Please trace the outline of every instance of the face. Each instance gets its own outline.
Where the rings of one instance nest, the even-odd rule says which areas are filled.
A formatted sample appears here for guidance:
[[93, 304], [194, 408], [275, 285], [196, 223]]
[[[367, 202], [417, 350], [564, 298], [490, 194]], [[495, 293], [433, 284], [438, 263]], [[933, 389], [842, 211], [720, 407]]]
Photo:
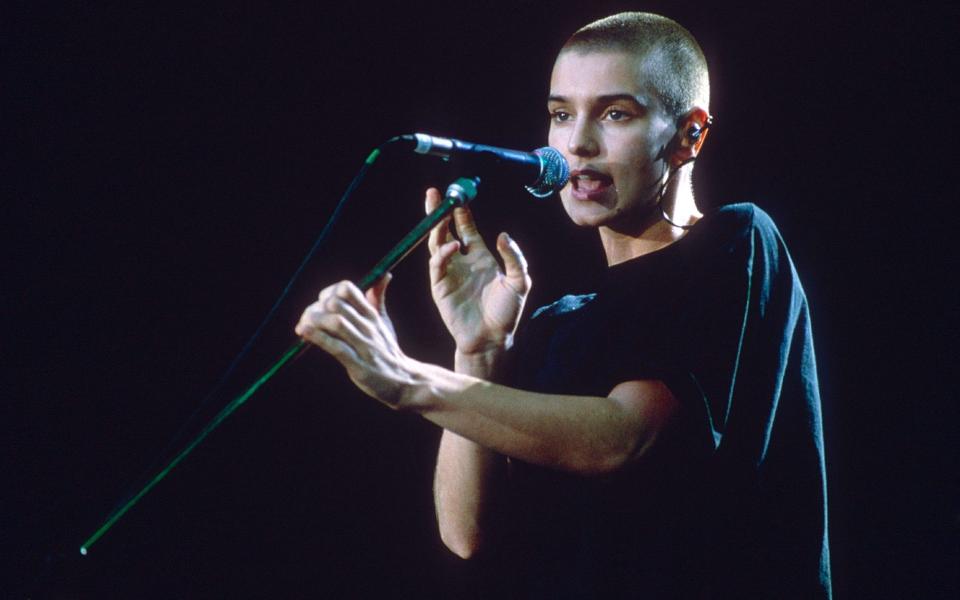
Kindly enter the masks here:
[[573, 222], [581, 226], [606, 227], [626, 233], [636, 233], [654, 206], [666, 172], [665, 149], [676, 133], [675, 120], [669, 117], [646, 80], [642, 59], [627, 53], [566, 51], [561, 53], [553, 69], [548, 109], [550, 116], [549, 145], [561, 151], [570, 165], [570, 181], [560, 194], [564, 207]]

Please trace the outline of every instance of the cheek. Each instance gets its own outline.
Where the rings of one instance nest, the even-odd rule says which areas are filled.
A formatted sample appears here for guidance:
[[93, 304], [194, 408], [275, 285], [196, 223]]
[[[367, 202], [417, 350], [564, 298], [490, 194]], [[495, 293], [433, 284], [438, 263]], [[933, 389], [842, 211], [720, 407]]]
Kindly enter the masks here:
[[548, 134], [547, 145], [556, 149], [562, 152], [564, 152], [566, 148], [566, 144], [562, 137], [555, 127], [551, 124]]
[[619, 180], [622, 185], [633, 188], [638, 187], [644, 187], [654, 180], [659, 179], [663, 172], [664, 164], [658, 157], [660, 151], [641, 143], [635, 143], [621, 149], [622, 160], [618, 160]]
[[634, 169], [646, 169], [655, 161], [658, 153], [655, 148], [644, 139], [632, 139], [621, 140], [616, 149], [618, 156], [622, 157], [621, 163], [629, 166]]
[[660, 136], [651, 131], [652, 125], [645, 122], [638, 122], [624, 128], [611, 131], [607, 138], [607, 145], [608, 153], [615, 162], [635, 169], [639, 168], [644, 169], [657, 161], [662, 149], [663, 143]]

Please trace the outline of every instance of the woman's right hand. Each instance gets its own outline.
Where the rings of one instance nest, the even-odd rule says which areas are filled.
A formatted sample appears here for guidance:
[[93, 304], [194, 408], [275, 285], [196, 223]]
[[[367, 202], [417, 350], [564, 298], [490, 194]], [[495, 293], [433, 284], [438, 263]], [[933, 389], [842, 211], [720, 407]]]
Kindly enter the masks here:
[[[496, 246], [504, 264], [503, 271], [480, 236], [469, 209], [455, 208], [452, 217], [460, 241], [454, 239], [449, 230], [450, 216], [439, 223], [430, 233], [428, 243], [430, 254], [430, 272], [432, 295], [443, 320], [456, 343], [458, 353], [466, 357], [509, 348], [531, 285], [526, 262], [517, 244], [503, 232], [498, 237]], [[426, 194], [426, 209], [428, 213], [435, 209], [442, 200], [439, 190], [430, 187]]]

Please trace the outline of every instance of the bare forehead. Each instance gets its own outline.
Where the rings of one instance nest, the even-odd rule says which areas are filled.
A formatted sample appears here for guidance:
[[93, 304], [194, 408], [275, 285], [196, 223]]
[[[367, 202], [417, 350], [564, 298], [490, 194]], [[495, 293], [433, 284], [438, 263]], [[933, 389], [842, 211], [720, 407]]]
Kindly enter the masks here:
[[581, 98], [626, 94], [638, 96], [654, 96], [647, 74], [651, 58], [623, 51], [582, 51], [574, 49], [561, 52], [556, 61], [551, 75], [550, 90], [550, 97]]

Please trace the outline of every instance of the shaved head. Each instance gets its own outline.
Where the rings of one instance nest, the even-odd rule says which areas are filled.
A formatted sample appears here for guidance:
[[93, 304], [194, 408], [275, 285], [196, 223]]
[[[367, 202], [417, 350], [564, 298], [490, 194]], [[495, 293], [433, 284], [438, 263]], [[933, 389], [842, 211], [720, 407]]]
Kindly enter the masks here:
[[561, 54], [567, 52], [626, 52], [642, 58], [644, 73], [668, 113], [677, 118], [682, 117], [695, 107], [699, 107], [709, 112], [710, 87], [707, 64], [700, 46], [687, 30], [671, 19], [650, 13], [636, 12], [624, 12], [590, 23], [573, 34], [561, 49]]

